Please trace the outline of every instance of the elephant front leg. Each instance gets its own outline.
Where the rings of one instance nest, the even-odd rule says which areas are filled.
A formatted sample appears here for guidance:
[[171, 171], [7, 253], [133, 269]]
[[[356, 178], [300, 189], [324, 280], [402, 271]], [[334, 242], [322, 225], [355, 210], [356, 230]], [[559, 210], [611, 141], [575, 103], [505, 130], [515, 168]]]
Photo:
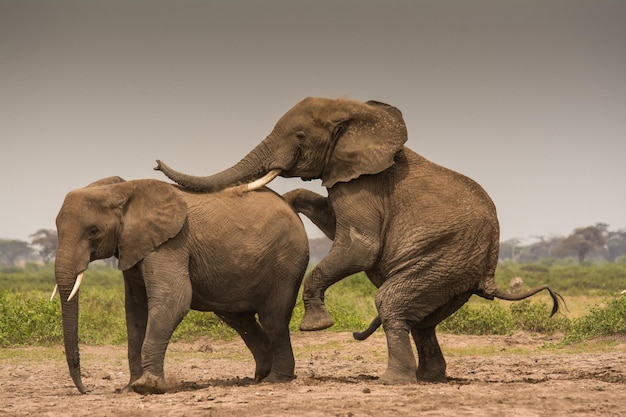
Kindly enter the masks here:
[[[305, 281], [303, 297], [305, 313], [299, 329], [305, 331], [321, 330], [333, 326], [333, 320], [326, 308], [324, 302], [324, 293], [327, 287], [345, 276], [336, 275], [330, 278], [327, 273], [322, 271], [324, 263], [330, 263], [325, 259], [313, 270]], [[334, 240], [336, 228], [336, 221], [334, 213], [327, 198], [309, 190], [303, 189], [295, 189], [283, 195], [289, 204], [298, 212], [303, 214], [311, 220], [329, 239]]]
[[306, 189], [295, 189], [284, 194], [283, 197], [298, 213], [302, 213], [312, 221], [330, 240], [334, 240], [335, 236], [336, 222], [334, 211], [330, 205], [328, 198]]
[[191, 284], [186, 273], [173, 276], [156, 275], [154, 271], [161, 271], [165, 269], [161, 264], [147, 266], [145, 260], [142, 270], [147, 291], [148, 305], [147, 304], [148, 316], [145, 336], [141, 351], [142, 376], [131, 384], [133, 390], [141, 394], [150, 394], [165, 393], [168, 388], [165, 381], [164, 372], [164, 357], [170, 339], [175, 329], [190, 309], [192, 294]]
[[303, 331], [311, 331], [322, 330], [330, 327], [335, 323], [327, 309], [324, 302], [324, 295], [325, 291], [329, 286], [343, 278], [342, 276], [329, 280], [319, 269], [318, 267], [314, 268], [306, 279], [304, 284], [303, 297], [303, 302], [305, 310], [304, 315], [299, 328]]
[[155, 313], [151, 312], [149, 313], [145, 339], [142, 348], [141, 360], [142, 366], [142, 376], [131, 384], [132, 390], [141, 394], [161, 394], [167, 392], [168, 387], [165, 380], [164, 371], [164, 359], [167, 347], [173, 331], [187, 313], [188, 309], [183, 310], [171, 305], [167, 303], [162, 303]]
[[[324, 295], [327, 288], [344, 278], [356, 273], [370, 269], [374, 264], [378, 256], [380, 248], [380, 239], [379, 232], [381, 220], [372, 206], [359, 201], [355, 203], [349, 198], [336, 198], [331, 202], [330, 198], [325, 198], [306, 190], [298, 190], [297, 194], [287, 195], [295, 208], [311, 219], [329, 238], [333, 239], [333, 245], [329, 252], [311, 272], [304, 281], [303, 298], [305, 313], [299, 328], [304, 331], [320, 330], [333, 326], [333, 320], [326, 308], [324, 301]], [[358, 212], [353, 209], [355, 205], [366, 208]], [[364, 217], [369, 221], [363, 221]]]
[[304, 316], [300, 325], [300, 330], [305, 331], [321, 330], [330, 327], [334, 324], [332, 317], [328, 311], [324, 301], [325, 291], [333, 284], [353, 274], [369, 269], [374, 261], [376, 250], [370, 245], [360, 246], [358, 241], [352, 240], [347, 245], [338, 233], [333, 246], [327, 255], [310, 273], [305, 280], [302, 298], [305, 309]]
[[325, 305], [324, 298], [326, 290], [333, 284], [353, 274], [370, 269], [376, 259], [379, 247], [377, 240], [365, 238], [374, 235], [361, 232], [352, 226], [347, 232], [340, 229], [336, 233], [332, 248], [326, 256], [310, 273], [305, 279], [302, 298], [304, 303], [305, 311], [300, 327], [301, 331], [308, 331], [321, 330], [333, 326], [333, 320]]
[[130, 378], [129, 383], [119, 391], [125, 393], [132, 391], [131, 384], [141, 377], [143, 373], [141, 354], [142, 345], [145, 337], [148, 316], [147, 301], [147, 294], [140, 274], [136, 267], [124, 272], [125, 294], [125, 305], [126, 321], [128, 340], [128, 357], [130, 373]]

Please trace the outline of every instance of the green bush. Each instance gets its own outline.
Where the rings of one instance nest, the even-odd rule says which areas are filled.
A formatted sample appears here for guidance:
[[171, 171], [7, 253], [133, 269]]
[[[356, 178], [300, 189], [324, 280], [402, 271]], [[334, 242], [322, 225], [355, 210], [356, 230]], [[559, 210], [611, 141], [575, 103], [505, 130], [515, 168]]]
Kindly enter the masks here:
[[59, 303], [51, 303], [46, 299], [28, 294], [18, 294], [0, 291], [0, 347], [22, 346], [34, 344], [43, 345], [62, 342], [62, 328], [60, 322], [61, 313]]
[[[127, 339], [124, 299], [124, 293], [116, 290], [100, 288], [82, 288], [81, 286], [79, 304], [79, 342], [92, 345], [116, 344], [125, 343]], [[59, 305], [60, 310], [60, 299], [58, 298], [53, 302]]]
[[580, 264], [572, 261], [564, 260], [545, 259], [539, 262], [526, 264], [520, 264], [512, 262], [504, 262], [499, 265], [496, 271], [496, 282], [500, 288], [506, 289], [511, 278], [518, 276], [523, 278], [525, 288], [528, 289], [542, 285], [550, 285], [555, 291], [572, 295], [613, 295], [617, 292], [622, 290], [626, 279], [626, 263], [611, 263], [607, 262], [595, 263], [586, 263]]
[[[463, 334], [509, 334], [517, 330], [547, 333], [564, 332], [566, 342], [626, 332], [626, 296], [607, 301], [595, 307], [585, 316], [572, 322], [562, 315], [549, 316], [550, 308], [545, 303], [528, 300], [509, 304], [477, 301], [467, 304], [439, 325], [438, 331]], [[59, 298], [50, 303], [48, 299], [54, 285], [54, 267], [29, 264], [24, 268], [0, 269], [0, 347], [40, 344], [63, 344]], [[104, 266], [92, 265], [86, 273], [80, 296], [79, 338], [82, 344], [117, 344], [126, 343], [123, 281], [118, 270]], [[563, 293], [600, 293], [613, 294], [622, 289], [626, 272], [626, 263], [580, 264], [557, 261], [543, 261], [536, 265], [504, 264], [498, 267], [497, 278], [501, 288], [505, 289], [511, 276], [523, 276], [527, 288], [547, 283]], [[335, 321], [334, 331], [348, 331], [363, 330], [377, 314], [374, 304], [376, 289], [363, 273], [351, 276], [331, 287], [326, 294], [326, 304]], [[235, 337], [235, 332], [223, 323], [214, 314], [191, 311], [183, 320], [174, 333], [172, 340], [192, 340], [199, 337], [228, 338]], [[296, 332], [305, 309], [299, 296], [289, 328]]]
[[[0, 270], [0, 291], [6, 291], [23, 293], [26, 292], [41, 292], [50, 295], [55, 285], [54, 264], [42, 265], [29, 263], [23, 268], [5, 268]], [[122, 272], [114, 268], [96, 263], [92, 263], [86, 271], [81, 290], [92, 288], [105, 289], [114, 289], [119, 290], [123, 294], [124, 288]]]
[[511, 304], [510, 310], [513, 320], [513, 328], [539, 333], [552, 334], [559, 331], [564, 332], [568, 331], [571, 326], [571, 321], [564, 316], [559, 314], [550, 317], [551, 307], [543, 302], [531, 302], [529, 299]]
[[564, 332], [569, 330], [571, 323], [565, 316], [557, 315], [550, 317], [551, 308], [543, 302], [532, 302], [528, 300], [513, 303], [507, 308], [497, 303], [481, 303], [477, 305], [466, 304], [454, 314], [445, 320], [439, 325], [438, 330], [443, 332], [459, 334], [486, 335], [490, 334], [503, 335], [519, 330], [541, 333], [552, 334], [559, 331]]
[[602, 336], [609, 336], [619, 334], [626, 334], [626, 295], [607, 301], [601, 305], [597, 305], [591, 308], [589, 314], [575, 320], [570, 331], [562, 341], [566, 344], [576, 342], [586, 339]]
[[502, 335], [512, 333], [514, 321], [510, 311], [495, 303], [487, 305], [474, 306], [466, 304], [455, 313], [442, 322], [441, 322], [437, 330], [448, 333], [461, 334], [484, 335], [491, 334]]
[[55, 285], [54, 270], [53, 265], [42, 266], [37, 264], [28, 263], [24, 268], [5, 268], [0, 271], [0, 291], [9, 291], [22, 293], [36, 291], [51, 293]]

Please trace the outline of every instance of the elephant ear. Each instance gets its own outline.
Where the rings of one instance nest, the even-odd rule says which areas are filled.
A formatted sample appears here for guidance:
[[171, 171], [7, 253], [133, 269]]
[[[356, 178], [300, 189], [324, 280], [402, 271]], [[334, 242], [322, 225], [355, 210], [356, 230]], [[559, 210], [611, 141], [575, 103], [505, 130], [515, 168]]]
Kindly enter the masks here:
[[322, 184], [329, 188], [333, 186], [338, 182], [347, 182], [362, 175], [381, 173], [393, 165], [395, 156], [402, 148], [407, 139], [407, 129], [400, 110], [390, 105], [374, 101], [345, 106], [336, 112], [330, 115], [329, 120], [333, 134], [334, 148], [330, 150], [330, 154], [322, 178]]
[[183, 227], [187, 214], [187, 205], [179, 190], [169, 184], [156, 180], [135, 180], [116, 185], [123, 213], [122, 230], [118, 240], [119, 269], [123, 271], [129, 269], [160, 245], [177, 235]]

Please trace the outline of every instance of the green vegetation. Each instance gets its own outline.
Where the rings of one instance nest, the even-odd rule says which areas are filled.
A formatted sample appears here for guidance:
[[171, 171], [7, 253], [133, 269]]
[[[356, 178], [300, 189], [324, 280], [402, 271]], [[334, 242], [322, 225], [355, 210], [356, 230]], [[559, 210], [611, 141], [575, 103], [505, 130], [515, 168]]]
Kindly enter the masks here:
[[[466, 334], [510, 334], [519, 330], [551, 334], [564, 334], [563, 343], [572, 343], [597, 337], [626, 333], [626, 295], [618, 295], [626, 286], [626, 263], [579, 263], [560, 260], [545, 260], [529, 264], [503, 263], [498, 269], [496, 279], [501, 288], [507, 288], [509, 280], [517, 275], [523, 277], [525, 290], [546, 283], [562, 294], [567, 302], [569, 296], [576, 301], [577, 312], [560, 314], [550, 318], [551, 300], [547, 297], [539, 296], [519, 302], [488, 301], [475, 297], [439, 326], [439, 332]], [[43, 266], [28, 264], [23, 268], [9, 268], [0, 270], [0, 347], [62, 344], [60, 303], [58, 298], [52, 302], [48, 300], [54, 285], [54, 270], [52, 265]], [[120, 271], [103, 265], [92, 265], [86, 273], [80, 296], [79, 338], [82, 344], [123, 344], [126, 340], [123, 281]], [[338, 283], [329, 289], [326, 296], [327, 305], [336, 322], [334, 331], [348, 331], [363, 330], [376, 315], [374, 304], [375, 288], [363, 274], [357, 274]], [[235, 332], [226, 326], [213, 314], [192, 311], [187, 315], [174, 334], [173, 341], [187, 341], [207, 336], [222, 339], [235, 338]], [[296, 332], [304, 310], [299, 298], [291, 322], [291, 330]]]
[[566, 334], [563, 343], [570, 343], [601, 336], [610, 336], [616, 334], [626, 334], [626, 294], [618, 298], [605, 300], [602, 304], [593, 306], [588, 314], [578, 319], [574, 320], [571, 331]]
[[440, 324], [439, 330], [443, 332], [461, 334], [472, 334], [477, 335], [496, 334], [501, 335], [510, 334], [517, 330], [523, 330], [533, 332], [551, 334], [558, 332], [567, 332], [571, 326], [571, 322], [563, 315], [557, 315], [550, 317], [551, 306], [542, 302], [526, 300], [514, 303], [510, 303], [508, 309], [500, 303], [469, 303], [465, 305], [456, 313]]
[[528, 289], [541, 285], [550, 285], [555, 291], [570, 295], [613, 296], [626, 288], [626, 262], [611, 263], [607, 262], [597, 263], [588, 262], [578, 263], [572, 260], [565, 260], [545, 259], [539, 262], [524, 264], [509, 262], [504, 262], [499, 265], [496, 274], [496, 282], [503, 289], [507, 288], [511, 278], [518, 276], [523, 277], [524, 287]]

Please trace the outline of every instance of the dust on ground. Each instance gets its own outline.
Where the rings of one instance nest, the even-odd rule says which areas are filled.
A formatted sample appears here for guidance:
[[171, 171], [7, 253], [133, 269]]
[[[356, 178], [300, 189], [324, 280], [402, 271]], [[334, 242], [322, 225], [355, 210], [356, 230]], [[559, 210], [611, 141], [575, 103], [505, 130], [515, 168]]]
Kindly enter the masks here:
[[582, 353], [559, 349], [541, 349], [543, 344], [554, 342], [556, 338], [520, 333], [509, 336], [480, 336], [438, 335], [447, 361], [449, 382], [445, 384], [416, 383], [389, 387], [376, 382], [386, 365], [386, 345], [383, 333], [378, 332], [364, 342], [353, 341], [349, 333], [326, 332], [294, 333], [292, 339], [296, 356], [296, 380], [285, 384], [253, 383], [254, 364], [251, 355], [241, 340], [224, 341], [202, 340], [192, 343], [171, 343], [166, 358], [166, 377], [172, 385], [172, 392], [160, 395], [119, 394], [115, 392], [125, 385], [129, 377], [125, 346], [81, 346], [83, 381], [91, 392], [87, 395], [80, 395], [70, 379], [61, 347], [15, 349], [0, 362], [0, 416], [204, 416], [227, 417], [254, 416], [335, 416], [341, 417], [384, 416], [626, 416], [626, 340], [614, 340], [607, 349]]

